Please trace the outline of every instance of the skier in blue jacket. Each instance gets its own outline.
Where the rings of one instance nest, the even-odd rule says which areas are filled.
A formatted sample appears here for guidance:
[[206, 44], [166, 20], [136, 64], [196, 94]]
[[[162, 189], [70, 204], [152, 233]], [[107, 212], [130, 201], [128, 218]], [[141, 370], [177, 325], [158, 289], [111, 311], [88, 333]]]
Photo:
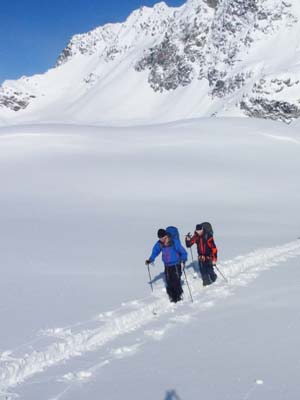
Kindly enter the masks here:
[[165, 266], [166, 289], [169, 296], [171, 302], [176, 302], [182, 299], [183, 290], [181, 283], [181, 264], [183, 264], [183, 268], [185, 267], [185, 263], [187, 260], [187, 253], [181, 244], [179, 240], [171, 238], [165, 229], [159, 229], [157, 234], [159, 239], [153, 247], [151, 256], [145, 261], [146, 265], [153, 263], [156, 257], [162, 252], [162, 259]]

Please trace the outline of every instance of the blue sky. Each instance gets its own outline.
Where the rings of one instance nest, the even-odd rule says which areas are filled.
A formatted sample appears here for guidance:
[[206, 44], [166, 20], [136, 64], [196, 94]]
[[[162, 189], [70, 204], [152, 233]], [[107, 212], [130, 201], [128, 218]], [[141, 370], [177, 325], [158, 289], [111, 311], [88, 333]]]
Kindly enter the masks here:
[[[152, 6], [159, 1], [155, 0], [1, 0], [0, 5], [0, 83], [6, 79], [16, 79], [23, 75], [30, 75], [44, 72], [54, 65], [59, 54], [73, 35], [79, 33], [83, 33], [108, 22], [117, 22], [125, 20], [132, 10], [139, 8], [141, 5]], [[183, 4], [186, 0], [165, 0], [169, 6], [178, 6]]]

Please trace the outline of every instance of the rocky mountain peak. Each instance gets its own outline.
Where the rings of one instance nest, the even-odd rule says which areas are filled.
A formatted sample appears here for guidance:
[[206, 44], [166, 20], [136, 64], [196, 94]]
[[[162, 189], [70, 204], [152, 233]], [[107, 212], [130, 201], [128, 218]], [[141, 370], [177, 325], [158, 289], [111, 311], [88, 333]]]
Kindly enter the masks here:
[[58, 58], [56, 66], [63, 64], [79, 54], [87, 55], [98, 54], [104, 59], [114, 59], [118, 54], [122, 54], [142, 41], [148, 36], [153, 37], [162, 33], [167, 27], [169, 19], [173, 13], [173, 9], [168, 7], [165, 2], [159, 2], [151, 8], [143, 6], [132, 12], [124, 23], [108, 24], [97, 28], [85, 34], [75, 35], [70, 41]]

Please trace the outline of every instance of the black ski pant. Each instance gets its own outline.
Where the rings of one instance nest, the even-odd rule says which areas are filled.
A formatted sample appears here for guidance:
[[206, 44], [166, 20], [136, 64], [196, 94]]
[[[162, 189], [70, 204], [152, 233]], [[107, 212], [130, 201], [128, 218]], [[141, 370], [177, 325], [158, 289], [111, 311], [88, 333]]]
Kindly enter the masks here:
[[217, 278], [217, 274], [215, 272], [212, 263], [213, 262], [209, 259], [208, 259], [204, 261], [203, 262], [199, 260], [199, 267], [204, 286], [209, 285], [215, 282]]
[[181, 270], [181, 266], [182, 265], [178, 264], [177, 265], [169, 266], [165, 266], [166, 289], [166, 290], [171, 302], [176, 302], [180, 300], [182, 295], [183, 291], [181, 283], [181, 276], [180, 272]]

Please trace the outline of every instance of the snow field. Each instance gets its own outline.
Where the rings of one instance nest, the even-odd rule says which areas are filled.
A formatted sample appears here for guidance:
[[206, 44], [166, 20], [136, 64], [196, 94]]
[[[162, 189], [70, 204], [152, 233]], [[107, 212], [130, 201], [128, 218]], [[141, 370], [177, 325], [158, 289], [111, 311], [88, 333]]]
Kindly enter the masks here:
[[[71, 358], [81, 356], [87, 352], [94, 351], [108, 343], [113, 341], [117, 336], [121, 336], [149, 325], [153, 320], [174, 312], [175, 307], [177, 316], [171, 318], [173, 322], [186, 322], [207, 307], [213, 307], [215, 303], [228, 296], [234, 295], [235, 289], [240, 286], [246, 286], [265, 270], [273, 267], [291, 258], [300, 257], [300, 241], [299, 240], [280, 246], [267, 249], [261, 249], [243, 256], [238, 256], [234, 259], [223, 263], [218, 266], [229, 280], [228, 284], [223, 282], [220, 274], [218, 281], [214, 286], [204, 289], [202, 288], [201, 279], [191, 281], [192, 294], [195, 302], [188, 305], [189, 297], [185, 285], [185, 301], [174, 306], [166, 299], [166, 294], [161, 292], [161, 285], [155, 287], [155, 300], [151, 297], [145, 300], [136, 300], [129, 306], [136, 306], [137, 310], [129, 311], [108, 311], [107, 321], [99, 327], [90, 329], [86, 328], [77, 332], [69, 328], [65, 329], [57, 328], [50, 332], [45, 332], [45, 334], [59, 340], [43, 350], [26, 353], [20, 358], [14, 359], [14, 351], [8, 351], [1, 355], [2, 363], [0, 374], [1, 381], [0, 390], [5, 394], [7, 390], [54, 365]], [[124, 347], [113, 350], [112, 355], [117, 358], [129, 355], [139, 350], [139, 344], [131, 347]], [[166, 330], [170, 329], [171, 325], [162, 320], [165, 325], [160, 331], [150, 330], [145, 331], [146, 336], [157, 340], [162, 338]], [[76, 379], [85, 380], [93, 374], [89, 371], [82, 371], [78, 374], [69, 374], [61, 379], [70, 380]], [[153, 310], [157, 311], [157, 316], [153, 316]], [[9, 361], [6, 359], [9, 353]]]
[[[25, 399], [40, 399], [39, 390], [49, 399], [80, 398], [81, 390], [77, 383], [89, 388], [104, 383], [100, 372], [106, 370], [115, 375], [123, 360], [128, 360], [128, 370], [137, 370], [137, 362], [151, 343], [156, 344], [164, 343], [167, 353], [172, 356], [167, 340], [178, 326], [194, 327], [200, 314], [202, 330], [208, 319], [209, 312], [254, 282], [261, 274], [300, 255], [298, 206], [300, 199], [298, 179], [299, 163], [299, 132], [280, 124], [260, 121], [224, 119], [220, 120], [194, 120], [149, 127], [121, 128], [57, 125], [29, 125], [1, 128], [0, 175], [2, 186], [2, 195], [0, 200], [1, 264], [1, 316], [3, 323], [1, 332], [0, 387], [3, 398], [18, 395]], [[156, 239], [156, 229], [172, 224], [178, 226], [182, 237], [202, 220], [210, 220], [214, 226], [216, 242], [219, 248], [219, 267], [230, 281], [228, 285], [220, 277], [214, 286], [203, 290], [200, 279], [192, 279], [197, 266], [189, 264], [187, 272], [194, 299], [192, 304], [185, 284], [185, 301], [173, 307], [166, 298], [159, 259], [152, 269], [154, 295], [150, 294], [147, 271], [144, 264]], [[114, 400], [113, 388], [106, 386], [103, 395]], [[121, 380], [119, 389], [129, 396], [129, 390]], [[198, 338], [199, 332], [187, 330], [184, 335], [191, 334]], [[90, 397], [95, 399], [99, 392], [95, 390]], [[147, 395], [156, 394], [154, 386]], [[263, 376], [256, 374], [256, 380], [262, 380]], [[224, 330], [234, 336], [229, 327]], [[197, 391], [192, 384], [193, 396]], [[182, 363], [189, 363], [183, 356]]]

